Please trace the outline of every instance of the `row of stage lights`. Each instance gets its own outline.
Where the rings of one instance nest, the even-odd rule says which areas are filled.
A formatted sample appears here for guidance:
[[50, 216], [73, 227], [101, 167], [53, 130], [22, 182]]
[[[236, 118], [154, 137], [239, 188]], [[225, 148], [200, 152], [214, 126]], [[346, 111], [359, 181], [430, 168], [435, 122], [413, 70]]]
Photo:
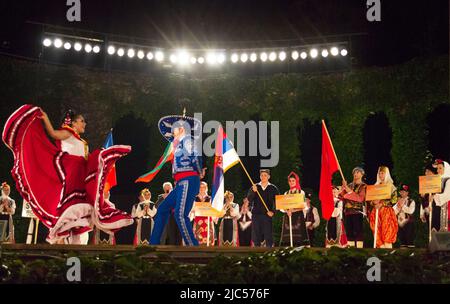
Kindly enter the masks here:
[[[192, 55], [186, 50], [176, 50], [169, 53], [168, 58], [170, 63], [179, 65], [198, 64], [204, 64], [205, 62], [211, 65], [222, 64], [226, 61], [227, 56], [225, 51], [206, 51], [202, 56], [196, 56]], [[247, 52], [239, 51], [231, 52], [229, 60], [233, 63], [239, 63], [255, 62], [259, 59], [262, 62], [274, 62], [278, 60], [282, 62], [286, 60], [288, 56], [286, 51], [272, 51], [268, 52], [264, 51], [258, 53], [253, 51]], [[133, 48], [117, 47], [111, 44], [107, 48], [107, 53], [112, 56], [116, 55], [120, 57], [126, 56], [130, 58], [136, 57], [140, 59], [154, 60], [158, 62], [165, 62], [166, 56], [163, 50], [145, 51], [141, 49], [137, 50]], [[324, 58], [341, 56], [344, 57], [348, 55], [348, 50], [344, 47], [332, 46], [329, 48], [312, 48], [308, 50], [294, 50], [290, 52], [291, 58], [295, 61], [299, 59], [304, 60], [308, 58], [315, 59], [320, 56]], [[63, 48], [69, 51], [72, 47], [75, 51], [80, 52], [83, 48], [86, 53], [98, 53], [102, 50], [100, 44], [96, 43], [87, 43], [63, 41], [62, 39], [58, 38], [53, 39], [45, 38], [43, 42], [44, 47], [49, 47], [53, 46], [58, 49]]]

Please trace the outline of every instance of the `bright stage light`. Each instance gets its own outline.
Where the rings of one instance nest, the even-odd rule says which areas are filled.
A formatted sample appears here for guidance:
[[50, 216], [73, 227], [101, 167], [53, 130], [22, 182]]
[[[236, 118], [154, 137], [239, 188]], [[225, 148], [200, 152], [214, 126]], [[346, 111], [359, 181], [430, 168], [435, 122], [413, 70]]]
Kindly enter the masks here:
[[180, 65], [187, 65], [190, 61], [190, 55], [187, 51], [183, 50], [179, 50], [181, 51], [178, 51], [178, 61]]
[[199, 64], [203, 64], [205, 61], [204, 57], [199, 57], [197, 60], [197, 61]]
[[339, 53], [339, 51], [337, 47], [332, 47], [330, 51], [331, 55], [333, 56], [337, 56]]
[[143, 59], [145, 56], [145, 55], [144, 51], [140, 50], [137, 52], [137, 56], [139, 59]]
[[158, 51], [155, 53], [155, 57], [156, 61], [160, 62], [164, 60], [164, 53], [162, 51]]
[[284, 61], [286, 58], [286, 54], [283, 50], [282, 52], [280, 52], [278, 57], [280, 61]]
[[340, 53], [341, 53], [342, 56], [347, 56], [348, 53], [346, 49], [342, 49]]
[[76, 50], [77, 52], [81, 50], [82, 48], [82, 44], [78, 42], [77, 41], [74, 45], [75, 52]]
[[312, 49], [311, 48], [310, 53], [311, 58], [316, 58], [318, 55], [318, 50], [316, 49]]
[[154, 57], [153, 53], [152, 52], [148, 52], [146, 56], [146, 57], [148, 60], [152, 60]]
[[135, 50], [133, 49], [128, 49], [127, 54], [127, 55], [129, 58], [133, 58], [135, 55]]
[[47, 47], [51, 46], [52, 42], [51, 39], [47, 38], [46, 37], [43, 41], [43, 45], [46, 47]]
[[217, 56], [217, 61], [219, 64], [223, 64], [225, 61], [225, 55], [223, 53], [219, 53]]
[[119, 48], [117, 51], [117, 55], [120, 57], [124, 56], [125, 52], [123, 48]]
[[217, 63], [217, 57], [215, 53], [208, 53], [206, 57], [206, 61], [208, 64], [212, 64], [213, 65]]
[[255, 62], [257, 59], [257, 54], [256, 53], [252, 53], [250, 56], [250, 60], [251, 62]]
[[304, 50], [303, 52], [301, 52], [300, 56], [303, 60], [307, 58], [307, 54]]
[[234, 63], [238, 62], [239, 58], [239, 55], [237, 53], [233, 53], [231, 57], [231, 61]]
[[53, 45], [57, 48], [61, 48], [63, 44], [62, 40], [58, 38], [56, 38], [53, 43], [55, 44]]
[[113, 55], [115, 52], [115, 47], [113, 46], [109, 46], [107, 50], [107, 51], [109, 55]]
[[71, 49], [72, 46], [71, 43], [67, 42], [64, 43], [64, 48], [67, 50]]
[[324, 58], [328, 57], [328, 54], [329, 56], [328, 50], [324, 49], [325, 50], [322, 50], [321, 54], [323, 58], [324, 56]]
[[197, 63], [197, 59], [195, 57], [191, 57], [190, 59], [190, 63], [192, 64], [196, 64]]
[[260, 57], [261, 61], [265, 62], [266, 60], [267, 62], [268, 57], [267, 53], [264, 52], [260, 54]]
[[96, 44], [93, 48], [93, 52], [95, 53], [99, 53], [100, 51], [100, 47], [97, 45]]
[[85, 52], [90, 53], [92, 50], [92, 46], [89, 44], [85, 44], [85, 48], [84, 46]]
[[277, 56], [275, 52], [271, 52], [269, 55], [269, 60], [273, 62], [274, 61], [276, 60]]
[[169, 58], [170, 62], [174, 64], [177, 63], [178, 59], [176, 55], [175, 54], [171, 54]]
[[248, 58], [248, 54], [244, 53], [242, 54], [241, 54], [240, 58], [241, 62], [245, 63], [246, 61], [247, 63]]
[[291, 56], [293, 60], [297, 60], [299, 58], [299, 54], [298, 51], [293, 51], [291, 55]]

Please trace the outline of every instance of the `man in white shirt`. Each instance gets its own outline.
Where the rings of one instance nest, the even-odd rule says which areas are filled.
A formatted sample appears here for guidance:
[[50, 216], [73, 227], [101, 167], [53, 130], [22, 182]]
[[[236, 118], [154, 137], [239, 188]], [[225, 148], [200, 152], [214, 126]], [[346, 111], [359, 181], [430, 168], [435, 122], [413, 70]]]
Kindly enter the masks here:
[[399, 228], [398, 231], [398, 237], [400, 241], [402, 247], [414, 247], [415, 232], [414, 221], [413, 221], [415, 209], [415, 201], [409, 198], [409, 186], [404, 184], [401, 187], [399, 192], [401, 196], [393, 208], [397, 216]]
[[317, 208], [311, 205], [311, 199], [312, 195], [309, 191], [305, 191], [306, 208], [303, 211], [306, 223], [306, 225], [307, 231], [311, 246], [314, 246], [314, 235], [315, 230], [320, 224], [320, 217]]

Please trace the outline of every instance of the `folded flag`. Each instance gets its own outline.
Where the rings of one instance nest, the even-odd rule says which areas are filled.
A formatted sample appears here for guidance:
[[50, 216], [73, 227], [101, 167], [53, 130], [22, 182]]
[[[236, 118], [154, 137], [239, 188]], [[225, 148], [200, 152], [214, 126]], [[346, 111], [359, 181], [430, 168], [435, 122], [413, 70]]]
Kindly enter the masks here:
[[159, 160], [154, 168], [150, 171], [139, 177], [135, 182], [135, 183], [142, 182], [147, 182], [147, 183], [153, 180], [153, 179], [158, 173], [166, 162], [173, 160], [174, 155], [173, 154], [173, 147], [172, 142], [169, 142], [163, 154]]
[[224, 173], [229, 169], [238, 163], [240, 159], [231, 142], [227, 137], [221, 126], [219, 130], [216, 142], [214, 169], [212, 191], [212, 207], [218, 211], [222, 211], [224, 202]]
[[325, 220], [329, 220], [331, 216], [334, 209], [334, 197], [332, 191], [332, 179], [333, 175], [339, 168], [339, 164], [330, 138], [324, 121], [322, 121], [322, 147], [321, 168], [320, 185], [319, 194], [319, 198], [321, 202], [322, 212], [322, 216]]
[[[104, 190], [108, 191], [112, 188], [117, 185], [117, 180], [116, 169], [115, 164], [114, 164], [111, 169], [106, 178], [106, 180]], [[113, 138], [112, 129], [111, 129], [106, 138], [103, 148], [108, 148], [114, 145], [113, 140]]]

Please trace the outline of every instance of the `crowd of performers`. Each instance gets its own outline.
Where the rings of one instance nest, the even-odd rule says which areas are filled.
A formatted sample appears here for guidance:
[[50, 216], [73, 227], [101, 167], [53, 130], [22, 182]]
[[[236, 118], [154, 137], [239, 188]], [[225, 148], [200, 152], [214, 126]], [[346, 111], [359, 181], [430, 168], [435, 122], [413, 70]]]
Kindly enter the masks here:
[[[40, 108], [30, 105], [24, 105], [11, 115], [5, 126], [2, 139], [14, 154], [14, 164], [11, 172], [20, 195], [29, 203], [34, 213], [49, 230], [47, 241], [52, 244], [79, 244], [96, 243], [115, 244], [115, 232], [128, 225], [136, 225], [134, 244], [203, 246], [289, 246], [291, 242], [295, 246], [312, 246], [323, 241], [315, 241], [315, 232], [321, 223], [319, 211], [311, 202], [312, 192], [302, 190], [298, 175], [291, 171], [287, 178], [287, 191], [283, 194], [303, 194], [306, 205], [303, 209], [275, 210], [275, 196], [280, 194], [278, 187], [270, 183], [270, 169], [260, 169], [260, 181], [250, 188], [240, 204], [236, 203], [232, 191], [226, 191], [223, 208], [224, 215], [218, 218], [195, 215], [194, 202], [212, 202], [207, 183], [201, 180], [205, 173], [200, 154], [196, 149], [191, 131], [197, 127], [197, 119], [179, 115], [162, 117], [158, 124], [161, 133], [173, 146], [172, 172], [175, 186], [170, 182], [163, 183], [163, 191], [154, 203], [149, 189], [143, 189], [139, 195], [139, 202], [133, 205], [130, 215], [116, 208], [109, 198], [110, 194], [105, 187], [106, 174], [118, 159], [131, 151], [130, 146], [115, 146], [90, 153], [87, 143], [81, 138], [86, 126], [83, 116], [68, 112], [64, 117], [61, 128], [54, 129], [45, 112]], [[355, 167], [352, 172], [353, 182], [332, 187], [335, 205], [331, 218], [326, 223], [326, 235], [323, 246], [355, 247], [364, 248], [364, 221], [368, 220], [376, 248], [391, 248], [398, 238], [402, 246], [413, 247], [415, 238], [414, 219], [417, 204], [410, 197], [410, 186], [402, 184], [397, 190], [388, 167], [379, 166], [376, 184], [390, 184], [392, 194], [390, 200], [366, 201], [365, 170], [361, 167]], [[420, 220], [438, 231], [449, 231], [450, 167], [446, 161], [437, 160], [431, 165], [426, 167], [425, 175], [439, 174], [442, 180], [442, 193], [420, 196]], [[4, 182], [1, 189], [0, 222], [4, 230], [2, 242], [15, 242], [13, 219], [16, 207], [15, 201], [10, 196], [10, 186]], [[273, 218], [276, 212], [283, 212], [283, 217], [279, 244], [274, 244]]]

